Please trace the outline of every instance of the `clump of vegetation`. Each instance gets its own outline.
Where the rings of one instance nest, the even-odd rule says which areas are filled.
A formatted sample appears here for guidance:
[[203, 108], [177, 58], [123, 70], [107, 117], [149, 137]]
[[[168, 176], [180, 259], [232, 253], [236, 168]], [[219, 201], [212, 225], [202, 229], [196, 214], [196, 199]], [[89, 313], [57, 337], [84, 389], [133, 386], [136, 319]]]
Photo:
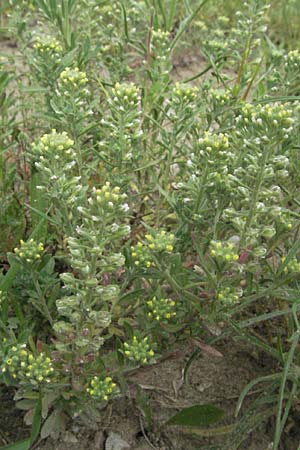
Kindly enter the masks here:
[[[16, 389], [16, 397], [33, 415], [32, 445], [41, 428], [43, 438], [63, 428], [65, 414], [72, 418], [86, 410], [92, 416], [95, 409], [127, 393], [126, 375], [139, 367], [156, 363], [171, 343], [183, 337], [203, 337], [205, 323], [220, 325], [221, 335], [206, 337], [208, 344], [229, 336], [237, 336], [274, 358], [277, 371], [253, 381], [242, 391], [237, 410], [250, 389], [258, 382], [258, 397], [241, 418], [231, 437], [228, 449], [237, 449], [244, 438], [245, 423], [254, 428], [272, 416], [276, 417], [272, 450], [277, 450], [289, 416], [293, 411], [299, 389], [299, 303], [298, 299], [299, 257], [299, 119], [300, 43], [294, 15], [296, 2], [273, 0], [272, 6], [279, 5], [284, 11], [283, 21], [292, 20], [285, 34], [278, 33], [279, 19], [264, 1], [226, 2], [219, 11], [219, 2], [133, 1], [113, 2], [92, 0], [10, 0], [1, 5], [4, 36], [17, 42], [16, 56], [0, 56], [0, 182], [2, 233], [0, 243], [3, 268], [0, 280], [0, 381]], [[188, 79], [173, 80], [172, 57], [192, 45], [202, 56], [204, 68]], [[276, 318], [281, 321], [276, 343], [256, 327]]]

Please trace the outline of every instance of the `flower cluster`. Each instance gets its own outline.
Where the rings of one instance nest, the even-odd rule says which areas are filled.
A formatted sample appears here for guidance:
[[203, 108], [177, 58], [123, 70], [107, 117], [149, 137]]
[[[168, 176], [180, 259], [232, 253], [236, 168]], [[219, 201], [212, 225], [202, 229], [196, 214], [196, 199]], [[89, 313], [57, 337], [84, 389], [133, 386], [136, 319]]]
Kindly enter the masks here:
[[[91, 195], [88, 200], [90, 205], [96, 205], [102, 209], [108, 211], [114, 211], [118, 210], [123, 213], [128, 211], [129, 207], [127, 203], [124, 203], [124, 201], [127, 197], [127, 194], [123, 193], [120, 193], [120, 187], [116, 186], [115, 188], [111, 186], [110, 182], [106, 182], [102, 188], [93, 188]], [[79, 211], [83, 212], [82, 208], [79, 207]], [[97, 221], [95, 217], [95, 222]]]
[[219, 89], [215, 89], [211, 88], [209, 92], [209, 94], [212, 100], [213, 105], [216, 110], [227, 105], [231, 102], [232, 98], [231, 94], [230, 96], [230, 91], [221, 90]]
[[35, 166], [41, 175], [40, 179], [40, 183], [37, 187], [37, 189], [44, 192], [45, 197], [47, 197], [53, 206], [51, 215], [55, 215], [55, 220], [59, 227], [76, 217], [76, 207], [79, 202], [79, 198], [85, 194], [87, 187], [81, 184], [80, 166], [81, 156], [80, 150], [73, 148], [74, 142], [66, 132], [58, 133], [54, 128], [50, 133], [43, 135], [36, 143], [32, 145], [30, 156], [33, 161]]
[[[169, 102], [170, 108], [168, 112], [169, 117], [174, 120], [174, 128], [178, 133], [182, 128], [182, 123], [183, 121], [188, 129], [188, 123], [191, 119], [191, 125], [196, 121], [194, 116], [197, 106], [197, 102], [199, 90], [198, 88], [190, 86], [186, 84], [177, 82], [172, 90], [171, 97]], [[177, 136], [179, 139], [179, 132]]]
[[43, 383], [49, 383], [54, 371], [53, 365], [51, 359], [43, 353], [40, 353], [36, 356], [29, 351], [27, 349], [25, 344], [21, 344], [10, 347], [1, 367], [2, 373], [7, 372], [14, 378], [18, 378], [24, 383], [29, 383], [34, 386]]
[[114, 103], [120, 108], [125, 110], [129, 107], [134, 107], [132, 106], [138, 107], [140, 103], [141, 98], [138, 87], [133, 83], [116, 83], [112, 90], [111, 89], [112, 95], [112, 99], [110, 99], [109, 103]]
[[16, 255], [20, 260], [28, 263], [32, 263], [35, 261], [40, 259], [42, 254], [44, 250], [44, 247], [42, 243], [38, 243], [36, 242], [32, 239], [31, 239], [26, 242], [22, 240], [20, 240], [20, 244], [21, 244], [20, 248], [15, 248], [14, 251]]
[[143, 242], [138, 242], [135, 246], [131, 246], [131, 255], [136, 266], [144, 267], [148, 268], [155, 265], [151, 259], [151, 254], [147, 246], [142, 243]]
[[151, 53], [153, 57], [151, 61], [152, 76], [155, 78], [159, 78], [161, 77], [164, 79], [169, 73], [171, 68], [170, 55], [171, 50], [170, 47], [170, 33], [159, 29], [157, 30], [152, 30], [151, 49]]
[[177, 315], [175, 310], [176, 304], [172, 299], [169, 299], [153, 297], [152, 299], [146, 302], [149, 311], [148, 313], [148, 317], [152, 318], [157, 321], [163, 321], [168, 320]]
[[45, 382], [48, 383], [50, 382], [50, 376], [53, 374], [54, 370], [51, 359], [43, 353], [41, 353], [36, 356], [29, 354], [28, 356], [27, 365], [25, 361], [23, 367], [21, 363], [21, 370], [23, 371], [24, 375], [29, 382], [34, 385]]
[[204, 154], [211, 155], [219, 154], [221, 156], [228, 154], [229, 144], [229, 139], [225, 134], [221, 133], [212, 134], [209, 132], [205, 132], [204, 136], [198, 140], [199, 146], [199, 151], [200, 155]]
[[[287, 264], [284, 268], [284, 272], [287, 273], [300, 273], [300, 263], [296, 258], [292, 258]], [[284, 263], [286, 259], [287, 258], [283, 257], [281, 259], [282, 263]]]
[[80, 71], [78, 67], [73, 68], [67, 67], [60, 75], [58, 82], [59, 91], [60, 95], [65, 95], [63, 96], [79, 99], [86, 97], [90, 94], [89, 90], [86, 86], [88, 82], [88, 79], [85, 72]]
[[[234, 146], [230, 145], [228, 134], [218, 133], [212, 133], [207, 130], [199, 140], [195, 144], [194, 152], [191, 153], [187, 163], [188, 167], [192, 169], [189, 182], [187, 188], [192, 190], [192, 197], [195, 197], [194, 191], [199, 189], [211, 192], [213, 192], [217, 189], [223, 191], [232, 192], [232, 182], [231, 177], [233, 164], [236, 159], [236, 154]], [[187, 196], [184, 200], [185, 203], [192, 203], [192, 198]], [[205, 172], [205, 181], [201, 178]], [[206, 170], [202, 169], [206, 166]]]
[[20, 367], [26, 365], [28, 354], [25, 344], [20, 344], [12, 346], [8, 349], [7, 354], [2, 356], [3, 360], [1, 366], [1, 372], [3, 373], [8, 372], [15, 380], [19, 376], [20, 372]]
[[239, 257], [238, 253], [237, 253], [235, 245], [231, 242], [213, 241], [211, 241], [210, 248], [210, 255], [220, 261], [225, 263], [234, 262], [238, 261]]
[[[291, 216], [290, 212], [280, 207], [274, 208], [275, 211], [273, 212], [274, 218], [278, 224], [279, 225], [285, 229], [287, 230], [291, 230], [293, 228], [294, 220]], [[277, 210], [277, 215], [276, 213]]]
[[154, 361], [153, 356], [154, 358], [154, 352], [150, 344], [148, 337], [142, 338], [138, 338], [137, 336], [133, 336], [131, 343], [124, 342], [124, 353], [127, 358], [132, 361], [142, 364], [150, 363]]
[[158, 232], [153, 232], [150, 234], [146, 234], [145, 237], [146, 241], [147, 239], [147, 244], [149, 248], [150, 249], [157, 252], [166, 252], [170, 253], [174, 250], [174, 245], [175, 237], [173, 233], [167, 233], [164, 229], [163, 231], [156, 233]]
[[101, 298], [106, 302], [117, 297], [119, 292], [114, 285], [105, 284], [105, 286], [101, 286], [101, 277], [105, 272], [106, 276], [124, 265], [125, 259], [121, 252], [115, 250], [120, 250], [120, 239], [124, 238], [130, 231], [130, 226], [125, 223], [118, 223], [128, 215], [129, 205], [123, 201], [128, 197], [125, 193], [121, 193], [119, 187], [112, 187], [108, 181], [102, 188], [93, 187], [84, 206], [79, 206], [76, 208], [78, 223], [72, 235], [67, 238], [68, 247], [71, 257], [71, 267], [76, 270], [76, 277], [69, 273], [65, 273], [61, 275], [66, 288], [72, 293], [77, 292], [77, 301], [84, 301], [86, 294], [90, 299], [92, 295], [97, 297], [97, 302]]
[[57, 79], [58, 73], [58, 68], [63, 56], [64, 52], [63, 47], [58, 40], [51, 36], [39, 36], [35, 37], [33, 44], [33, 54], [32, 63], [30, 68], [38, 80], [40, 84], [50, 89], [51, 92], [53, 92], [55, 87], [55, 83]]
[[240, 298], [242, 294], [242, 290], [229, 287], [226, 287], [220, 290], [219, 290], [217, 294], [217, 298], [219, 302], [225, 305], [230, 305], [238, 303]]
[[165, 252], [170, 253], [173, 251], [175, 238], [174, 234], [168, 233], [164, 230], [160, 232], [151, 231], [153, 232], [150, 234], [146, 234], [144, 243], [138, 242], [135, 246], [131, 246], [131, 254], [135, 265], [148, 268], [155, 265], [152, 256], [152, 252], [158, 252], [160, 253]]
[[289, 51], [287, 55], [285, 57], [285, 66], [292, 69], [299, 69], [300, 65], [300, 51], [298, 50], [291, 50], [293, 51]]
[[85, 72], [79, 71], [79, 70], [78, 66], [73, 69], [69, 67], [67, 67], [60, 75], [60, 79], [63, 85], [69, 90], [76, 89], [79, 87], [85, 86], [88, 82], [88, 79]]
[[69, 159], [74, 157], [74, 152], [73, 148], [74, 142], [73, 140], [69, 138], [66, 132], [58, 133], [55, 129], [51, 129], [51, 133], [45, 134], [38, 140], [38, 142], [32, 145], [32, 151], [34, 155], [38, 155], [42, 159], [48, 156], [58, 160], [62, 158], [65, 159]]
[[293, 116], [293, 111], [283, 104], [275, 103], [271, 105], [254, 104], [246, 103], [242, 108], [240, 113], [236, 118], [236, 123], [246, 128], [253, 127], [264, 133], [265, 139], [268, 142], [268, 138], [274, 136], [271, 134], [275, 131], [284, 138], [288, 138], [293, 130], [294, 119]]
[[[130, 161], [133, 159], [137, 159], [141, 156], [138, 145], [139, 139], [142, 134], [141, 123], [141, 98], [139, 88], [133, 83], [118, 83], [111, 89], [111, 95], [108, 100], [110, 112], [100, 122], [109, 128], [109, 144], [107, 146], [115, 165], [116, 155], [121, 164], [123, 160]], [[100, 145], [105, 146], [107, 142], [103, 141]]]
[[131, 254], [135, 265], [148, 268], [155, 265], [152, 256], [152, 252], [156, 252], [161, 253], [165, 252], [170, 253], [173, 251], [175, 238], [174, 234], [168, 233], [164, 230], [158, 233], [154, 231], [150, 234], [146, 234], [144, 243], [138, 242], [135, 246], [131, 246]]
[[[162, 30], [161, 29], [155, 30], [153, 28], [152, 33], [152, 41], [151, 43], [154, 51], [159, 51], [159, 53], [163, 53], [167, 50], [169, 50], [170, 44], [170, 33]], [[159, 56], [158, 54], [157, 57]]]
[[88, 394], [99, 401], [107, 401], [109, 398], [118, 393], [118, 389], [116, 384], [113, 381], [111, 377], [107, 377], [103, 379], [98, 378], [100, 377], [95, 376], [90, 382], [89, 387], [85, 390], [87, 390]]
[[38, 54], [44, 58], [50, 58], [56, 62], [58, 62], [59, 61], [61, 57], [63, 52], [63, 48], [57, 39], [54, 38], [50, 36], [45, 36], [41, 37], [37, 37], [34, 44], [33, 43], [33, 47], [37, 52]]
[[206, 51], [210, 54], [214, 54], [216, 58], [220, 57], [228, 48], [228, 42], [227, 42], [223, 39], [223, 35], [218, 38], [210, 40], [206, 40], [204, 43]]
[[172, 98], [174, 103], [182, 104], [187, 105], [191, 103], [197, 98], [198, 94], [199, 91], [197, 87], [192, 87], [182, 83], [176, 82], [172, 92]]

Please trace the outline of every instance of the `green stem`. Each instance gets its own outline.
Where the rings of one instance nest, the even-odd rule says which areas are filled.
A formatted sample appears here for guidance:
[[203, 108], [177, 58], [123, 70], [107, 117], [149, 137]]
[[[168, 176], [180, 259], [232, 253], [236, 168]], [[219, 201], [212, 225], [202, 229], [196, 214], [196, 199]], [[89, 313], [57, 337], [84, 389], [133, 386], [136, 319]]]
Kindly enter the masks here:
[[263, 152], [259, 166], [259, 170], [256, 183], [252, 197], [248, 214], [246, 223], [243, 230], [240, 242], [241, 248], [244, 244], [244, 242], [247, 231], [250, 227], [252, 223], [255, 216], [255, 211], [258, 198], [264, 178], [265, 165], [266, 165], [272, 147], [271, 143]]

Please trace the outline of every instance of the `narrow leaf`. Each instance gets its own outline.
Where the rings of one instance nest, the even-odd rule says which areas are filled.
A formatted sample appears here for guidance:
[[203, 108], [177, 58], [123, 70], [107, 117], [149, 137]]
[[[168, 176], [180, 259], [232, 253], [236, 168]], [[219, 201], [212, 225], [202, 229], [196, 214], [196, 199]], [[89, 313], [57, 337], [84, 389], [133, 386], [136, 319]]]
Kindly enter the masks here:
[[16, 442], [16, 443], [11, 444], [0, 447], [0, 450], [29, 450], [30, 446], [30, 439], [26, 439], [26, 440]]
[[208, 0], [203, 0], [200, 4], [195, 10], [195, 11], [190, 14], [181, 24], [179, 29], [174, 39], [171, 44], [171, 49], [173, 49], [174, 48], [184, 32], [185, 32], [202, 7], [206, 4]]
[[218, 407], [210, 404], [204, 405], [195, 405], [191, 407], [185, 408], [177, 413], [166, 422], [166, 425], [177, 425], [189, 427], [193, 427], [206, 426], [214, 423], [220, 420], [224, 416], [224, 411]]

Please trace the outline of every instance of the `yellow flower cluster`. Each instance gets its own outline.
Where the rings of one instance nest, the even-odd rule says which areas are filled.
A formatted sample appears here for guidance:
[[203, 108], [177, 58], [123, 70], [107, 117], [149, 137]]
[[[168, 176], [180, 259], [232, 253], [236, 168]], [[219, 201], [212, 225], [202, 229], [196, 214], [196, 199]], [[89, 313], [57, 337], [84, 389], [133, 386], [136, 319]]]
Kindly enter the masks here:
[[229, 147], [229, 142], [228, 138], [225, 134], [221, 133], [212, 134], [208, 132], [205, 132], [203, 137], [198, 140], [200, 151], [204, 151], [208, 154], [214, 153], [218, 153], [221, 155], [226, 153]]
[[54, 369], [52, 365], [51, 359], [44, 354], [45, 353], [41, 353], [37, 356], [34, 356], [31, 354], [28, 355], [27, 365], [25, 362], [23, 368], [21, 363], [21, 368], [27, 380], [28, 380], [33, 384], [37, 384], [45, 382], [49, 383], [50, 379], [49, 376], [53, 375]]
[[212, 241], [210, 247], [210, 255], [215, 258], [223, 262], [234, 262], [238, 261], [239, 257], [238, 252], [237, 254], [235, 246], [232, 242]]
[[155, 265], [152, 259], [151, 252], [165, 252], [169, 253], [173, 252], [174, 246], [175, 237], [173, 233], [168, 233], [164, 230], [160, 232], [154, 232], [145, 235], [145, 243], [140, 242], [136, 245], [131, 247], [131, 254], [133, 259], [136, 266], [141, 266], [150, 267]]
[[211, 89], [209, 92], [210, 95], [215, 106], [216, 107], [224, 106], [230, 102], [231, 98], [229, 91], [224, 91], [215, 89]]
[[129, 208], [128, 204], [122, 202], [127, 198], [127, 194], [123, 193], [120, 193], [121, 188], [117, 186], [115, 187], [111, 186], [110, 182], [106, 182], [102, 187], [97, 189], [95, 187], [92, 191], [91, 198], [89, 199], [89, 203], [98, 205], [104, 208], [113, 208], [119, 206], [123, 212], [127, 212]]
[[266, 127], [271, 128], [275, 127], [282, 130], [285, 134], [289, 134], [292, 130], [292, 126], [294, 122], [292, 110], [288, 108], [283, 104], [275, 103], [271, 105], [254, 104], [246, 103], [241, 110], [241, 114], [236, 118], [237, 123], [241, 123], [246, 126], [251, 125], [262, 127], [266, 130]]
[[241, 295], [241, 294], [242, 293], [235, 289], [230, 287], [226, 287], [226, 288], [220, 290], [217, 295], [217, 299], [223, 304], [229, 305], [232, 304], [238, 303]]
[[28, 240], [30, 241], [25, 242], [22, 240], [20, 240], [21, 247], [19, 248], [15, 248], [14, 251], [17, 256], [23, 261], [26, 261], [27, 263], [31, 263], [35, 261], [40, 259], [42, 254], [44, 250], [44, 247], [42, 243], [37, 243], [32, 239]]
[[169, 42], [170, 37], [170, 33], [165, 31], [163, 31], [160, 29], [156, 30], [152, 30], [152, 42], [155, 47], [164, 48], [165, 48], [169, 47], [170, 43]]
[[137, 86], [133, 83], [116, 83], [112, 90], [113, 99], [116, 103], [116, 101], [134, 106], [138, 105], [138, 104], [140, 100], [139, 90]]
[[58, 40], [49, 36], [44, 36], [46, 37], [37, 37], [35, 42], [33, 45], [33, 47], [39, 54], [40, 55], [44, 57], [48, 57], [52, 59], [60, 59], [63, 51], [63, 47], [61, 45]]
[[51, 359], [43, 353], [34, 356], [31, 352], [27, 350], [26, 345], [18, 345], [10, 347], [8, 353], [4, 359], [1, 369], [2, 373], [8, 372], [15, 379], [19, 379], [24, 382], [36, 385], [43, 383], [50, 383], [50, 377], [54, 374], [54, 370]]
[[36, 144], [33, 144], [32, 148], [33, 152], [37, 153], [41, 155], [44, 155], [48, 153], [59, 155], [66, 155], [73, 156], [73, 151], [72, 146], [74, 145], [74, 141], [68, 137], [66, 132], [59, 133], [53, 128], [50, 134], [44, 134]]
[[145, 364], [153, 361], [154, 353], [153, 349], [151, 347], [148, 337], [142, 338], [139, 339], [137, 336], [133, 336], [132, 342], [128, 343], [124, 343], [124, 353], [127, 358], [135, 362]]
[[88, 79], [85, 72], [79, 71], [78, 67], [74, 68], [74, 69], [67, 67], [60, 75], [60, 79], [62, 83], [64, 86], [72, 89], [84, 86], [88, 83]]
[[168, 232], [164, 231], [164, 230], [158, 233], [154, 232], [153, 234], [146, 234], [145, 237], [148, 243], [148, 247], [152, 250], [154, 250], [160, 252], [165, 251], [170, 253], [173, 251], [174, 247], [175, 236], [171, 233], [167, 233]]
[[[285, 273], [300, 273], [300, 263], [296, 258], [292, 258], [285, 267], [284, 270]], [[284, 261], [287, 259], [284, 257], [282, 257], [281, 260], [284, 264]]]
[[179, 101], [185, 103], [190, 103], [196, 99], [197, 97], [198, 91], [199, 91], [197, 87], [192, 87], [182, 83], [177, 82], [174, 87], [173, 90], [173, 96], [174, 100], [178, 102]]
[[147, 306], [149, 310], [148, 315], [148, 317], [152, 318], [157, 321], [161, 321], [168, 320], [175, 316], [176, 316], [175, 305], [177, 304], [171, 299], [169, 299], [153, 297], [153, 299], [146, 302]]
[[138, 242], [135, 246], [131, 246], [131, 253], [134, 263], [136, 266], [140, 266], [148, 268], [155, 265], [151, 259], [151, 255], [149, 251], [148, 247], [141, 242]]
[[100, 377], [95, 376], [90, 382], [90, 386], [86, 389], [89, 394], [96, 399], [102, 401], [107, 401], [111, 396], [116, 394], [118, 391], [117, 385], [114, 383], [111, 377], [107, 377], [103, 379], [98, 378]]
[[300, 51], [298, 50], [291, 50], [293, 51], [289, 51], [285, 59], [286, 59], [286, 66], [288, 66], [294, 68], [299, 68], [300, 64]]
[[69, 98], [72, 98], [78, 106], [82, 106], [84, 101], [89, 97], [90, 93], [89, 89], [87, 87], [88, 79], [85, 72], [80, 71], [78, 67], [73, 68], [67, 67], [60, 75], [58, 82], [58, 93], [62, 101], [69, 101]]

